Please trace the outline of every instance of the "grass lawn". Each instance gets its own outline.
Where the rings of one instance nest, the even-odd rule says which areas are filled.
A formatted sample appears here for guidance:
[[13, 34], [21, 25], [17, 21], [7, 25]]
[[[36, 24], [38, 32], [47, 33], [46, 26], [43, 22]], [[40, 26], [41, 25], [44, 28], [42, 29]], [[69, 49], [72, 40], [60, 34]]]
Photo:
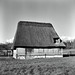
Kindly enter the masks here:
[[23, 60], [8, 59], [0, 59], [0, 75], [75, 75], [75, 57], [67, 57], [63, 58], [49, 58], [45, 59], [47, 58], [43, 59], [37, 59]]

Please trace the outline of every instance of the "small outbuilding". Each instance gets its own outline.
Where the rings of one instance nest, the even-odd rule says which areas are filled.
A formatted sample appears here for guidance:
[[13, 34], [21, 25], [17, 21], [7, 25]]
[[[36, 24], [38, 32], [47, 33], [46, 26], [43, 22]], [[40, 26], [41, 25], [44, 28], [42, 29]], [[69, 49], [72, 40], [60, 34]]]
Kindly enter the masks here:
[[[56, 32], [52, 24], [50, 23], [46, 23], [34, 22], [24, 21], [20, 21], [18, 24], [17, 29], [14, 40], [12, 48], [13, 50], [13, 56], [16, 58], [20, 58], [22, 57], [26, 59], [27, 57], [27, 59], [38, 58], [43, 58], [58, 57], [63, 57], [63, 48], [65, 48], [65, 45], [64, 44]], [[20, 53], [23, 51], [23, 54]], [[14, 53], [15, 51], [16, 55]]]
[[11, 45], [13, 44], [7, 43], [3, 44], [2, 42], [0, 45], [0, 57], [12, 57], [13, 55], [13, 50], [11, 50]]

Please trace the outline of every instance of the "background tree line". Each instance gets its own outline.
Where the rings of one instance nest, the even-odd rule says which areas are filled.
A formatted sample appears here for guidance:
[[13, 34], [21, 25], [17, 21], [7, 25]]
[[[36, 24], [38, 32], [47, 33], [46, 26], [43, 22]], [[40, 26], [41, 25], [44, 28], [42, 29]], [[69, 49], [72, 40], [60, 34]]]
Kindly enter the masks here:
[[13, 43], [9, 43], [3, 44], [1, 42], [0, 46], [0, 50], [10, 50], [12, 46]]
[[75, 49], [75, 40], [71, 41], [67, 41], [63, 43], [66, 45], [66, 49]]

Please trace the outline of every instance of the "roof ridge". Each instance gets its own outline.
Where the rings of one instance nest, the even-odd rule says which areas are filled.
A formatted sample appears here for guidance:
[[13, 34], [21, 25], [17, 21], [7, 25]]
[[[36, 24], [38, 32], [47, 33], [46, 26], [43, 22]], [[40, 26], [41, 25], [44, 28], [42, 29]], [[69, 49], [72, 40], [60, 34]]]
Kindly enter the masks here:
[[[33, 22], [33, 21], [20, 21], [18, 22], [18, 25], [25, 25], [25, 26], [40, 26], [40, 27], [53, 27], [51, 23], [44, 23], [44, 22]], [[28, 24], [25, 24], [25, 23], [28, 23]], [[30, 24], [29, 24], [30, 23]], [[37, 25], [36, 25], [37, 24]]]

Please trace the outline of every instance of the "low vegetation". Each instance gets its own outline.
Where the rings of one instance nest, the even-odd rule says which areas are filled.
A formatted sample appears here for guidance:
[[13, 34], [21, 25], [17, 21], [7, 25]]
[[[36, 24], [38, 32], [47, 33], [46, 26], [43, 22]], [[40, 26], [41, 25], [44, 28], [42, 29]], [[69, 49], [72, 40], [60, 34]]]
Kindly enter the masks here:
[[64, 42], [64, 43], [66, 47], [66, 49], [75, 49], [75, 39], [72, 41], [69, 40]]
[[67, 57], [65, 58], [53, 58], [47, 59], [49, 58], [45, 59], [32, 59], [28, 60], [30, 59], [26, 60], [22, 60], [16, 59], [17, 60], [13, 59], [2, 59], [4, 58], [0, 59], [0, 75], [75, 75], [75, 57]]

